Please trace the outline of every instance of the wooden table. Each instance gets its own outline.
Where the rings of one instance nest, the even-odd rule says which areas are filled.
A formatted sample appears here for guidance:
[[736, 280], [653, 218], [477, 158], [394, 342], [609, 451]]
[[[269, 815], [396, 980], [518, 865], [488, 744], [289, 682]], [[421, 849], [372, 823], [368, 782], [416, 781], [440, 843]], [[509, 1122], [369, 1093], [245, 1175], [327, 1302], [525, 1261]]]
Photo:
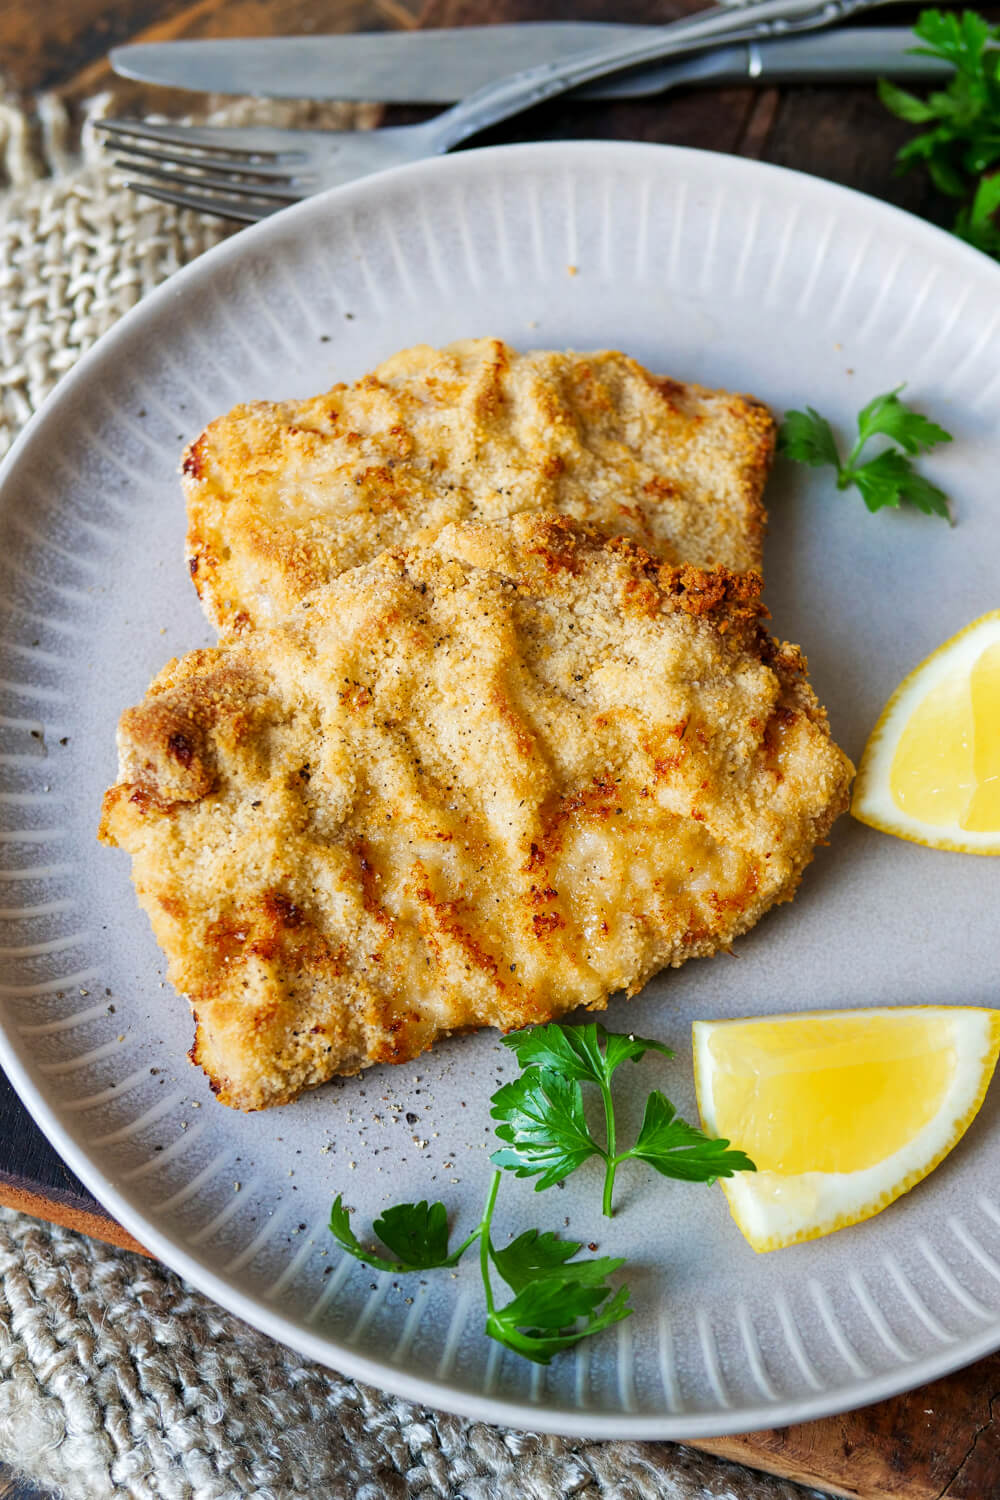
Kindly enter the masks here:
[[[583, 0], [568, 8], [554, 0], [336, 0], [112, 0], [2, 0], [0, 7], [0, 72], [25, 95], [52, 88], [72, 107], [112, 83], [105, 56], [111, 45], [135, 39], [392, 29], [519, 20], [567, 19], [663, 22], [699, 6], [695, 0]], [[660, 100], [585, 105], [559, 101], [491, 132], [490, 141], [599, 136], [661, 142], [719, 150], [790, 166], [873, 194], [941, 223], [954, 211], [919, 176], [895, 177], [892, 162], [909, 129], [882, 109], [872, 88], [732, 88], [672, 95]], [[1000, 1353], [917, 1392], [838, 1418], [697, 1445], [754, 1466], [862, 1500], [989, 1500], [1000, 1495], [1000, 1427], [992, 1408], [1000, 1394]], [[0, 1201], [138, 1249], [66, 1168], [33, 1125], [0, 1074]], [[119, 98], [129, 111], [183, 110], [191, 97], [119, 83]], [[393, 109], [386, 118], [397, 122], [420, 117], [417, 110]], [[0, 1474], [0, 1495], [28, 1497]], [[914, 18], [917, 7], [891, 12], [894, 24]]]

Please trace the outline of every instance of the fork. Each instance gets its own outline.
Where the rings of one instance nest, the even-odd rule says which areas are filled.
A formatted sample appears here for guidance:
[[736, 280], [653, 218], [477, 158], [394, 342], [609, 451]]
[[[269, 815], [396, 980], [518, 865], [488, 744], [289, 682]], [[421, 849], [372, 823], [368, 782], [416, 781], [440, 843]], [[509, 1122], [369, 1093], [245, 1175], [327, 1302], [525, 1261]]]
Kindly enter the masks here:
[[646, 35], [584, 53], [573, 59], [546, 63], [493, 82], [426, 122], [366, 131], [290, 131], [267, 127], [203, 127], [114, 119], [93, 122], [108, 138], [105, 145], [119, 153], [113, 165], [127, 175], [127, 185], [139, 192], [189, 209], [251, 223], [317, 192], [387, 168], [447, 152], [462, 141], [511, 116], [609, 73], [716, 45], [755, 40], [828, 26], [860, 11], [895, 0], [750, 0], [742, 5], [722, 4], [660, 28], [656, 36]]

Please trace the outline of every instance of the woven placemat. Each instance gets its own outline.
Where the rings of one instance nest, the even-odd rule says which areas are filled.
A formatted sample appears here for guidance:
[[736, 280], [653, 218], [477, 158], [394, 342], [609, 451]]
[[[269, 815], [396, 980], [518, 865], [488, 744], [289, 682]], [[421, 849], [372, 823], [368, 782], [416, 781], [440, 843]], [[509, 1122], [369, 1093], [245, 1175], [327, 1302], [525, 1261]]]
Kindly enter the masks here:
[[[812, 1492], [670, 1444], [574, 1441], [506, 1430], [417, 1407], [331, 1373], [251, 1330], [155, 1262], [0, 1209], [0, 1460], [73, 1500], [292, 1500], [310, 1493], [320, 1500], [636, 1500], [803, 1500]], [[42, 100], [30, 116], [0, 100], [0, 453], [78, 356], [148, 291], [232, 230], [223, 224], [133, 196], [109, 177], [84, 124], [81, 139], [56, 101]], [[270, 122], [364, 127], [376, 118], [371, 106], [267, 107], [248, 101], [212, 111], [206, 117], [236, 123], [265, 115]], [[90, 106], [90, 116], [107, 111], [113, 101], [101, 98]]]

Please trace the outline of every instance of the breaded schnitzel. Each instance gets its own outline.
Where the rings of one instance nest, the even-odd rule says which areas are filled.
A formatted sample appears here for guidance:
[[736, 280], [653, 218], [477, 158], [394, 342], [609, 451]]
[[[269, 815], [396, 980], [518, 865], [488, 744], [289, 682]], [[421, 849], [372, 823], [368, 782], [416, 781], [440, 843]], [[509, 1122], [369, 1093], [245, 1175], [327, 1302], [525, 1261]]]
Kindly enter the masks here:
[[197, 1024], [193, 1053], [224, 1103], [248, 1110], [282, 1102], [336, 1074], [412, 1058], [451, 1030], [487, 1025], [510, 1028], [555, 1017], [581, 1004], [601, 1010], [614, 990], [637, 991], [656, 970], [727, 946], [774, 903], [791, 897], [816, 845], [845, 806], [852, 766], [833, 742], [796, 647], [774, 643], [760, 624], [759, 576], [663, 565], [627, 539], [608, 540], [561, 517], [521, 514], [505, 522], [450, 525], [427, 547], [387, 552], [318, 591], [287, 621], [172, 662], [120, 722], [120, 782], [106, 793], [100, 837], [131, 852], [136, 889], [170, 962], [169, 977], [191, 1000]]
[[760, 500], [773, 454], [774, 424], [766, 408], [751, 399], [656, 377], [622, 353], [517, 352], [498, 339], [465, 340], [438, 351], [423, 345], [399, 353], [352, 386], [340, 385], [310, 401], [243, 404], [213, 423], [186, 451], [182, 468], [189, 520], [187, 547], [190, 572], [209, 618], [220, 626], [268, 624], [284, 616], [310, 591], [389, 548], [425, 543], [451, 521], [500, 518], [522, 511], [562, 512], [614, 535], [626, 534], [668, 562], [726, 566], [738, 572], [760, 565], [765, 512]]

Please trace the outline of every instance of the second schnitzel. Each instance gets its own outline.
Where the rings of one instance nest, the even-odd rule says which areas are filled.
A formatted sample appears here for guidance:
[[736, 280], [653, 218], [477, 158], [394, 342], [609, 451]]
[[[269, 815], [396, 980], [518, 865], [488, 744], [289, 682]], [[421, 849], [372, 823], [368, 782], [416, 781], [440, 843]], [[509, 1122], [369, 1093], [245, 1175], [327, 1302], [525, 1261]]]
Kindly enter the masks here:
[[765, 513], [760, 500], [774, 451], [774, 424], [766, 407], [750, 398], [657, 377], [622, 353], [517, 352], [498, 339], [463, 340], [439, 351], [423, 345], [399, 353], [362, 379], [308, 400], [243, 404], [211, 424], [184, 454], [183, 484], [188, 504], [188, 567], [207, 614], [221, 628], [274, 623], [316, 588], [389, 548], [424, 543], [453, 521], [500, 518], [524, 511], [559, 512], [615, 535], [625, 534], [668, 562], [746, 569], [760, 566]]

